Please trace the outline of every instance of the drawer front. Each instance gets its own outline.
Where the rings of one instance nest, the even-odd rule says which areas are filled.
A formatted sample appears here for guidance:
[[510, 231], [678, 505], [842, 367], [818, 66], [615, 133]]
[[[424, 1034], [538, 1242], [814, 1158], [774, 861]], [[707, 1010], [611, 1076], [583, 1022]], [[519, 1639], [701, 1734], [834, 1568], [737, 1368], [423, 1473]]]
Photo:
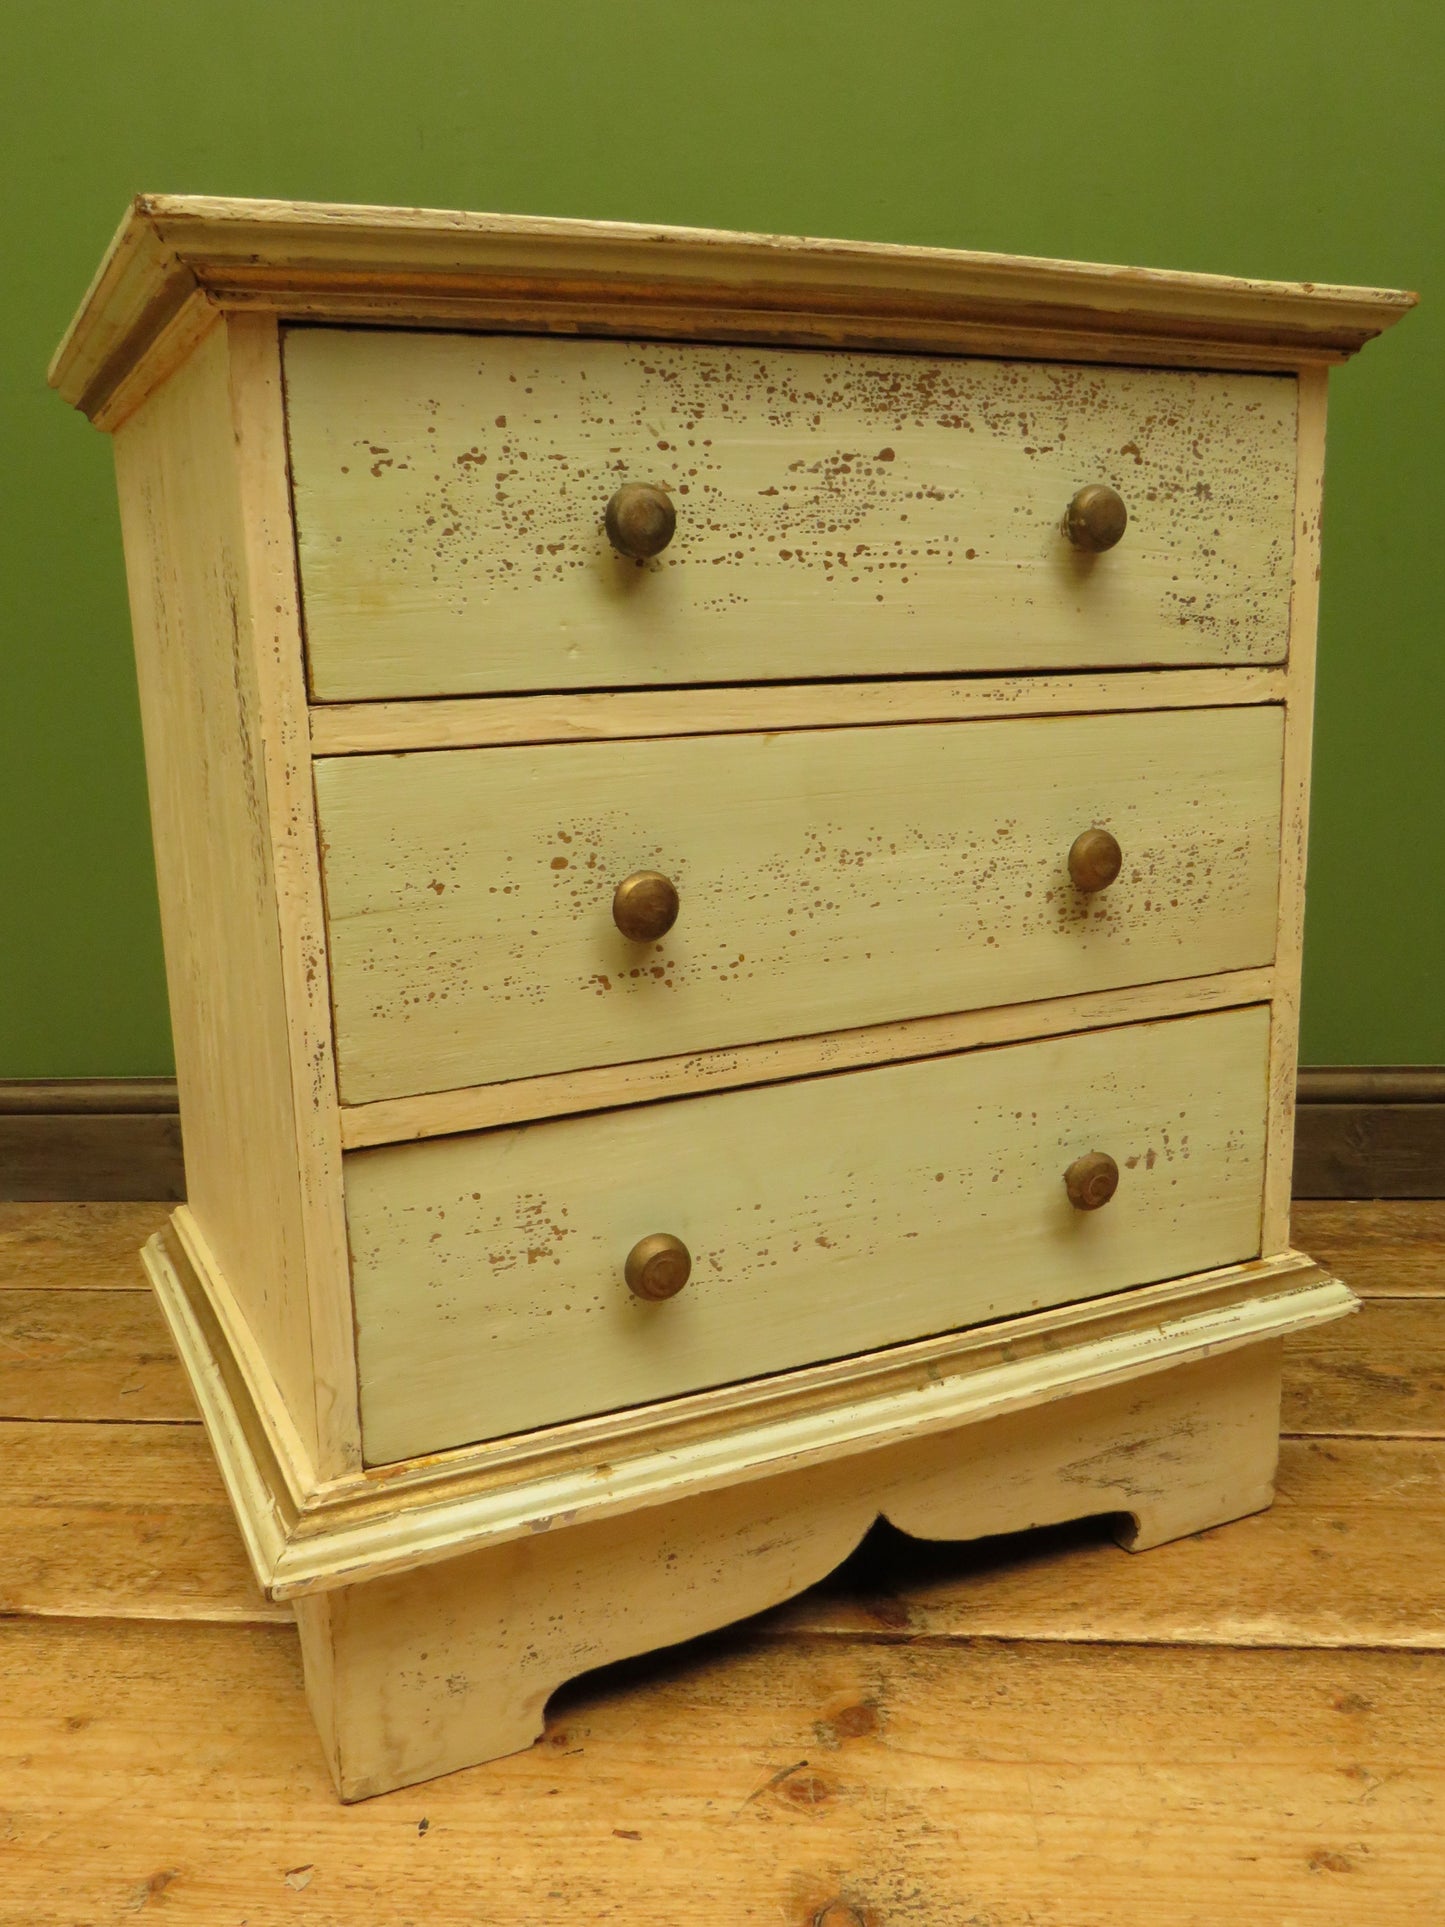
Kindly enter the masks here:
[[[1269, 1010], [1255, 1006], [459, 1138], [352, 1153], [346, 1162], [365, 1454], [375, 1464], [752, 1377], [1250, 1258], [1259, 1248]], [[625, 1286], [623, 1264], [634, 1243], [661, 1230], [682, 1239], [693, 1256], [692, 1276], [677, 1297], [644, 1303]], [[1072, 1160], [1097, 1149], [1113, 1155], [1122, 1172], [1116, 1196], [1099, 1211], [1074, 1210], [1062, 1179]]]
[[[1274, 953], [1283, 712], [1263, 706], [322, 759], [317, 766], [341, 1096], [350, 1103], [1265, 964]], [[617, 883], [643, 870], [672, 880], [681, 904], [674, 927], [657, 943], [624, 937], [612, 914]], [[1115, 835], [1125, 858], [1117, 880], [1092, 895], [1074, 888], [1067, 861], [1075, 837], [1096, 824]]]
[[[288, 333], [285, 354], [293, 480], [310, 673], [317, 700], [931, 672], [1016, 671], [1077, 666], [1270, 662], [1285, 658], [1293, 530], [1296, 388], [1290, 377], [745, 348], [300, 329]], [[603, 527], [608, 498], [628, 481], [668, 489], [678, 517], [671, 545], [646, 565], [613, 553]], [[1118, 547], [1090, 557], [1070, 546], [1061, 524], [1074, 492], [1098, 481], [1123, 493], [1131, 521]]]

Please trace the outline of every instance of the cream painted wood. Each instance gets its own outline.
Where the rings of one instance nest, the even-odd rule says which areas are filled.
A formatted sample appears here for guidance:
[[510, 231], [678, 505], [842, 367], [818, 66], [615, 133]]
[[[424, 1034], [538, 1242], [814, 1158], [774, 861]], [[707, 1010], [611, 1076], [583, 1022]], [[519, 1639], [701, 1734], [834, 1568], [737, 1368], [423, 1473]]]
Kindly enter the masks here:
[[[1348, 1289], [1286, 1245], [1325, 362], [1347, 355], [1413, 305], [1377, 291], [685, 230], [152, 196], [135, 204], [57, 355], [52, 379], [116, 437], [191, 1190], [144, 1254], [260, 1580], [305, 1617], [311, 1697], [348, 1795], [524, 1744], [550, 1683], [782, 1596], [841, 1556], [878, 1511], [919, 1532], [981, 1532], [1102, 1506], [1141, 1516], [1141, 1543], [1246, 1509], [1266, 1498], [1279, 1342], [1353, 1308]], [[799, 893], [801, 938], [744, 954], [720, 1000], [734, 1042], [702, 1046], [614, 1021], [658, 980], [629, 979], [613, 1010], [606, 1052], [563, 1009], [501, 1081], [423, 1090], [415, 1069], [392, 1062], [408, 1093], [341, 1107], [331, 1000], [360, 1035], [366, 994], [332, 969], [313, 779], [360, 796], [393, 752], [400, 785], [420, 770], [535, 770], [483, 800], [518, 846], [565, 801], [563, 829], [632, 824], [685, 868], [677, 945], [711, 916], [715, 942], [730, 898], [698, 884], [700, 854], [726, 883], [736, 915], [766, 926], [766, 887], [743, 865], [768, 850], [812, 883], [786, 836], [870, 830], [880, 797], [923, 862], [888, 872], [902, 926], [859, 889], [871, 858]], [[917, 879], [947, 880], [942, 754], [902, 766], [900, 746], [1112, 741], [1082, 772], [1116, 829], [1146, 797], [1199, 866], [1142, 912], [1128, 872], [1070, 937], [997, 917], [1015, 963], [955, 941], [951, 974]], [[406, 946], [427, 921], [383, 910], [387, 862], [481, 852], [473, 778], [342, 852], [358, 904]], [[319, 690], [342, 701], [307, 705], [281, 341], [327, 367], [299, 477]], [[601, 508], [622, 473], [674, 489], [682, 530], [657, 567], [621, 570], [599, 543]], [[1065, 821], [1058, 759], [954, 784], [974, 815], [1032, 847]], [[646, 1231], [687, 1237], [697, 1275], [670, 1304], [626, 1298], [619, 1272]], [[1082, 481], [1106, 479], [1128, 500], [1132, 524], [1118, 549], [1084, 562], [1059, 531]], [[1076, 1153], [1110, 1148], [1125, 1166], [1119, 1194], [1100, 1214], [1064, 1203], [1062, 1171]], [[450, 964], [485, 980], [456, 879], [437, 867], [417, 877], [433, 927], [473, 940]], [[372, 1451], [415, 1454], [366, 1467], [362, 1459], [344, 1203], [357, 1233], [357, 1286]], [[1054, 945], [1133, 961], [1097, 976], [1029, 976]], [[579, 928], [533, 890], [530, 923], [560, 959]], [[329, 582], [313, 551], [331, 513], [343, 538]], [[1219, 795], [1187, 825], [1198, 753]], [[417, 995], [452, 985], [417, 954], [406, 966]], [[453, 1028], [518, 1030], [505, 1003]], [[858, 967], [870, 914], [894, 949]]]
[[51, 385], [94, 418], [183, 307], [247, 307], [274, 315], [548, 332], [840, 344], [1180, 366], [1284, 368], [1342, 359], [1403, 317], [1418, 299], [1408, 292], [1174, 272], [977, 252], [543, 217], [196, 196], [140, 195], [133, 201], [50, 365]]
[[1350, 1290], [1296, 1251], [1186, 1276], [769, 1376], [347, 1475], [294, 1502], [270, 1456], [272, 1417], [259, 1409], [214, 1304], [225, 1295], [199, 1242], [180, 1240], [173, 1226], [149, 1240], [142, 1257], [194, 1391], [259, 1582], [273, 1599], [293, 1599], [380, 1574], [406, 1571], [566, 1524], [603, 1519], [854, 1455], [1035, 1407], [1057, 1405], [1087, 1391], [1304, 1333], [1357, 1308]]
[[1073, 1399], [1041, 1427], [1036, 1411], [893, 1446], [872, 1455], [633, 1514], [625, 1520], [551, 1530], [421, 1572], [321, 1593], [296, 1602], [307, 1689], [341, 1798], [354, 1801], [528, 1747], [541, 1732], [547, 1698], [580, 1671], [707, 1631], [795, 1595], [839, 1565], [878, 1516], [922, 1538], [965, 1539], [1100, 1513], [1119, 1513], [1121, 1542], [1138, 1550], [1265, 1508], [1272, 1498], [1278, 1447], [1280, 1347], [1277, 1341]]
[[746, 1045], [372, 1102], [342, 1109], [342, 1141], [347, 1150], [434, 1137], [835, 1071], [1119, 1024], [1267, 1001], [1276, 981], [1272, 965], [1020, 1004], [1010, 1004]]
[[1283, 701], [1289, 680], [1286, 668], [1234, 668], [1012, 677], [727, 687], [692, 689], [571, 692], [537, 695], [315, 705], [310, 712], [311, 743], [315, 756], [523, 744], [959, 720], [988, 717], [1229, 706]]
[[[750, 680], [1284, 660], [1292, 554], [1295, 386], [1288, 378], [679, 345], [298, 329], [284, 337], [292, 470], [312, 694], [319, 701]], [[613, 553], [601, 524], [608, 497], [625, 481], [658, 483], [674, 496], [679, 526], [668, 548], [645, 567]], [[1131, 510], [1125, 539], [1106, 555], [1081, 556], [1061, 531], [1071, 495], [1094, 480], [1119, 488]]]
[[[373, 1465], [767, 1373], [1247, 1258], [1258, 1252], [1269, 1012], [1257, 1006], [702, 1098], [482, 1135], [349, 1154], [346, 1175], [365, 1453]], [[636, 1240], [661, 1229], [680, 1237], [693, 1255], [693, 1278], [677, 1298], [656, 1306], [633, 1299], [622, 1282], [622, 1262]], [[1108, 1149], [1123, 1170], [1118, 1198], [1102, 1211], [1082, 1215], [1069, 1205], [1061, 1179], [1073, 1157]]]
[[294, 903], [306, 862], [316, 876], [314, 831], [292, 816], [280, 764], [304, 751], [304, 710], [287, 703], [286, 674], [300, 693], [294, 641], [288, 654], [271, 587], [270, 534], [247, 478], [253, 451], [245, 373], [238, 371], [228, 330], [221, 324], [131, 418], [115, 440], [191, 1208], [197, 1216], [290, 1412], [309, 1467], [346, 1462], [346, 1438], [356, 1439], [354, 1379], [349, 1418], [339, 1397], [342, 1363], [320, 1366], [312, 1335], [313, 1297], [346, 1289], [308, 1230], [308, 1213], [337, 1208], [335, 1164], [328, 1198], [316, 1197], [318, 1130], [298, 1113], [292, 973], [280, 929], [283, 902]]
[[[1273, 958], [1283, 711], [1265, 707], [327, 759], [316, 764], [341, 1094], [352, 1103], [1135, 983], [1255, 967]], [[683, 907], [672, 932], [655, 944], [625, 938], [611, 918], [614, 887], [635, 870], [659, 870], [675, 882]], [[1075, 836], [1095, 823], [1111, 829], [1127, 854], [1120, 879], [1092, 897], [1074, 890], [1066, 863]]]
[[[177, 1347], [194, 1385], [199, 1374], [221, 1372], [228, 1377], [227, 1407], [244, 1412], [255, 1435], [252, 1456], [262, 1461], [287, 1517], [297, 1515], [318, 1483], [315, 1463], [302, 1439], [272, 1367], [272, 1353], [259, 1340], [190, 1207], [182, 1204], [171, 1215], [164, 1240], [189, 1278], [204, 1281], [203, 1297], [196, 1293], [201, 1321], [195, 1341], [177, 1340]], [[140, 1254], [155, 1287], [155, 1267], [148, 1255], [151, 1240]], [[359, 1462], [359, 1453], [340, 1472], [354, 1474]], [[254, 1511], [255, 1492], [248, 1495], [247, 1511]], [[200, 1399], [204, 1418], [208, 1401]], [[164, 1293], [156, 1288], [164, 1310]]]
[[[308, 734], [295, 553], [285, 455], [284, 407], [278, 330], [269, 316], [230, 317], [226, 329], [231, 368], [232, 419], [249, 574], [246, 603], [260, 699], [256, 722], [256, 754], [263, 767], [273, 860], [302, 1211], [317, 1439], [316, 1477], [333, 1478], [360, 1464], [360, 1446], [349, 1259], [341, 1194], [341, 1142], [321, 878]], [[211, 887], [224, 891], [226, 880], [215, 876]]]
[[1282, 799], [1279, 914], [1270, 1063], [1270, 1112], [1264, 1208], [1265, 1249], [1281, 1248], [1288, 1243], [1293, 1162], [1313, 720], [1326, 422], [1326, 378], [1317, 370], [1301, 377], [1300, 388], [1294, 579], [1291, 606], [1291, 642]]
[[[92, 423], [104, 432], [114, 434], [170, 375], [183, 365], [221, 317], [221, 312], [210, 302], [193, 291], [150, 339], [139, 358], [117, 375], [114, 367], [106, 370], [92, 399]], [[275, 334], [274, 317], [260, 315], [255, 320]]]
[[265, 1371], [248, 1370], [245, 1321], [231, 1313], [235, 1299], [201, 1236], [182, 1237], [175, 1218], [147, 1241], [140, 1255], [189, 1382], [230, 1500], [249, 1561], [262, 1587], [268, 1591], [291, 1529], [318, 1487], [314, 1475], [299, 1490], [284, 1445], [278, 1455], [276, 1444], [287, 1437], [291, 1419], [268, 1361]]

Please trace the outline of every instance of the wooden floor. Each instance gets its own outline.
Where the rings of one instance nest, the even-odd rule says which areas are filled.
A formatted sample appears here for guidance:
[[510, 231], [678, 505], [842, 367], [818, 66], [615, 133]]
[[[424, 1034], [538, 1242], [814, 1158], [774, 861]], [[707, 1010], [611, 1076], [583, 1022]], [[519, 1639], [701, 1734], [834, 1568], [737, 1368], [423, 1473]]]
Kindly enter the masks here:
[[546, 1737], [528, 1754], [345, 1810], [335, 1802], [303, 1702], [295, 1630], [252, 1582], [181, 1373], [133, 1252], [165, 1212], [159, 1205], [0, 1205], [0, 1927], [93, 1927], [151, 1916], [174, 1927], [512, 1927], [613, 1922], [629, 1927], [1195, 1927], [1435, 1927], [1445, 1916], [1445, 1203], [1301, 1204], [1296, 1238], [1362, 1292], [1364, 1313], [1297, 1342], [1289, 1363], [1279, 1500], [1270, 1513], [1134, 1558], [1087, 1524], [958, 1548], [921, 1546], [880, 1530], [826, 1586], [737, 1630], [576, 1683], [554, 1703]]

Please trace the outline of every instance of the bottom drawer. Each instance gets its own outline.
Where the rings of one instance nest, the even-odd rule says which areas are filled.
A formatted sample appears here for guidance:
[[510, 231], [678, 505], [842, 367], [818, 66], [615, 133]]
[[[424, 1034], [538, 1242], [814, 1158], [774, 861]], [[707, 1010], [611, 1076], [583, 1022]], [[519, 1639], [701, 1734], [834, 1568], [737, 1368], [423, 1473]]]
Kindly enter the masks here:
[[[360, 1151], [345, 1160], [366, 1459], [376, 1464], [737, 1381], [1246, 1259], [1259, 1251], [1270, 1012], [1259, 1006], [996, 1048], [467, 1136]], [[622, 1271], [631, 1246], [656, 1231], [675, 1234], [692, 1252], [692, 1276], [676, 1297], [647, 1303], [628, 1290]], [[1105, 1208], [1085, 1212], [1070, 1205], [1062, 1175], [1076, 1157], [1098, 1149], [1118, 1161], [1121, 1182]]]

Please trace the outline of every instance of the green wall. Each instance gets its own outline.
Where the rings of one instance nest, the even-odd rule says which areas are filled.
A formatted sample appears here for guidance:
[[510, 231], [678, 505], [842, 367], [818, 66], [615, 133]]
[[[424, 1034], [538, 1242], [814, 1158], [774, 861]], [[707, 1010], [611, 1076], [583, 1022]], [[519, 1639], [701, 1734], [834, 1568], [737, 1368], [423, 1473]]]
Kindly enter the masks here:
[[0, 546], [4, 687], [0, 739], [0, 1076], [163, 1073], [171, 1062], [117, 524], [107, 442], [43, 387], [44, 365], [131, 193], [156, 190], [419, 204], [752, 228], [1421, 288], [1426, 306], [1334, 378], [1303, 1054], [1311, 1062], [1445, 1062], [1439, 978], [1445, 928], [1442, 820], [1441, 452], [1445, 439], [1445, 8], [1436, 0], [1366, 7], [1337, 0], [990, 0], [716, 0], [338, 5], [337, 1], [53, 0], [8, 12], [0, 89], [4, 154]]

